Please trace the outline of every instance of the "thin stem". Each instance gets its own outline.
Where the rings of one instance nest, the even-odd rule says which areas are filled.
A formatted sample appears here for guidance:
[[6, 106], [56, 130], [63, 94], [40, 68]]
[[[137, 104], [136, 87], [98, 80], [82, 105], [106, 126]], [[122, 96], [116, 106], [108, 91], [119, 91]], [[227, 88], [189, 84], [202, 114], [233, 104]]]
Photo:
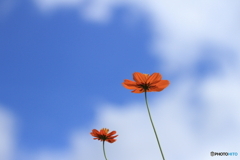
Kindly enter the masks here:
[[161, 148], [159, 140], [157, 134], [156, 130], [154, 126], [154, 124], [151, 117], [150, 110], [148, 106], [147, 96], [147, 92], [145, 90], [144, 94], [145, 92], [145, 99], [148, 112], [151, 123], [156, 137], [160, 151], [162, 156], [163, 160], [165, 160], [163, 152]]
[[105, 159], [107, 160], [106, 153], [105, 154], [105, 149], [104, 142], [106, 141], [103, 141], [103, 150]]

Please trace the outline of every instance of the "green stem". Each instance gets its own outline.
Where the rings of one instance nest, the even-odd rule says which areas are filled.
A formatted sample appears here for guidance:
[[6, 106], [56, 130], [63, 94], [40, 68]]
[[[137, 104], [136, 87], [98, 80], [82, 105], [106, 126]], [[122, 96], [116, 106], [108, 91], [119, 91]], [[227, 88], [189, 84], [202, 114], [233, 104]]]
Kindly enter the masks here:
[[157, 133], [152, 120], [149, 107], [148, 106], [147, 96], [147, 92], [145, 90], [144, 94], [145, 92], [145, 99], [148, 112], [151, 123], [156, 137], [160, 151], [162, 156], [163, 160], [165, 160], [163, 152], [161, 148], [160, 143], [158, 138]]
[[103, 141], [103, 150], [105, 159], [107, 160], [106, 153], [105, 154], [105, 149], [104, 142], [106, 141]]

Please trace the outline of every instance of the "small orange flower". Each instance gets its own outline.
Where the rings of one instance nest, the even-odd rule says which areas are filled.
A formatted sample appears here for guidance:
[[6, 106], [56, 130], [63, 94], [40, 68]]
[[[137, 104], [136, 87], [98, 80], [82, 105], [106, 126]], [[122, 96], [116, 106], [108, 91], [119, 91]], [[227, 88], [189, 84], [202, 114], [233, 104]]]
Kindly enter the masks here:
[[95, 129], [94, 128], [90, 134], [94, 137], [97, 137], [92, 139], [96, 139], [95, 140], [97, 139], [101, 141], [106, 141], [110, 143], [112, 143], [116, 141], [116, 139], [113, 139], [119, 135], [113, 135], [116, 134], [116, 131], [113, 131], [109, 133], [108, 134], [109, 130], [110, 129], [103, 128], [99, 131]]
[[129, 89], [133, 89], [133, 93], [153, 92], [157, 92], [161, 91], [167, 87], [170, 83], [168, 80], [162, 80], [162, 78], [161, 74], [157, 73], [153, 73], [152, 75], [140, 73], [141, 72], [135, 72], [134, 71], [133, 76], [134, 81], [126, 79], [124, 81], [122, 84], [125, 88]]

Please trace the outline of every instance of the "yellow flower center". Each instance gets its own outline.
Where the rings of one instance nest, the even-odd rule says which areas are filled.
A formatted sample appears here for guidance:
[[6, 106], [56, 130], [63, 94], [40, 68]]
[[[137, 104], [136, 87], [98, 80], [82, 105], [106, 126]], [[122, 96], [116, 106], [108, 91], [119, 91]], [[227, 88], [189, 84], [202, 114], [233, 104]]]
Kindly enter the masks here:
[[144, 72], [144, 74], [147, 78], [149, 75], [150, 74], [145, 74]]
[[109, 131], [110, 130], [106, 128], [102, 128], [103, 131], [107, 134]]

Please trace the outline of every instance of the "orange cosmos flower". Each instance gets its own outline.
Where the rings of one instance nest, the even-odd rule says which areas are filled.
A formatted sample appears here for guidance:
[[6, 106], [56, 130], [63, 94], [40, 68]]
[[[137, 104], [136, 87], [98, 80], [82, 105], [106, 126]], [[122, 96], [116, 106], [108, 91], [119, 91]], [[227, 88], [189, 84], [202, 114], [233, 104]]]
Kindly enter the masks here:
[[94, 137], [97, 137], [92, 139], [96, 139], [95, 140], [97, 139], [101, 141], [106, 141], [110, 143], [112, 143], [116, 141], [116, 139], [113, 139], [119, 135], [113, 135], [116, 134], [116, 131], [113, 131], [109, 133], [108, 134], [109, 130], [110, 129], [103, 128], [99, 131], [95, 129], [94, 128], [90, 134]]
[[141, 72], [135, 72], [134, 71], [133, 76], [134, 81], [126, 79], [124, 81], [122, 84], [125, 88], [129, 89], [133, 89], [133, 93], [153, 92], [161, 91], [167, 87], [170, 83], [168, 80], [162, 80], [162, 78], [161, 74], [157, 73], [153, 73], [152, 75], [140, 73]]

